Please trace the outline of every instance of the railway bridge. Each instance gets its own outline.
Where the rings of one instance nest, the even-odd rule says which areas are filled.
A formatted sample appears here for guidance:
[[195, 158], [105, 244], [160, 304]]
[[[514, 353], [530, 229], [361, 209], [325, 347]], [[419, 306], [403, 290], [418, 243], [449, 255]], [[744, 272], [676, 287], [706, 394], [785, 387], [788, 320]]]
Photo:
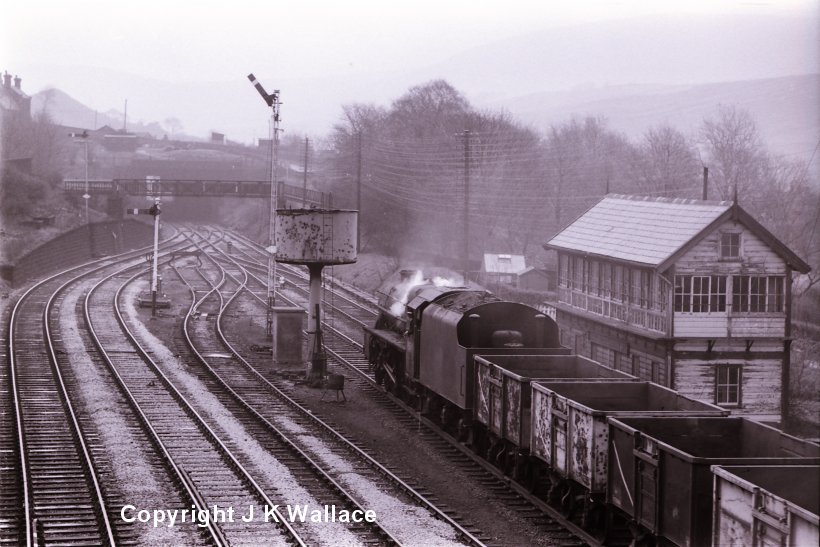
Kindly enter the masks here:
[[[244, 180], [162, 179], [150, 176], [138, 179], [95, 179], [87, 181], [83, 179], [64, 179], [62, 188], [69, 193], [123, 197], [128, 196], [223, 197], [270, 199], [270, 181], [260, 180]], [[311, 207], [332, 208], [332, 193], [324, 192], [287, 184], [280, 181], [278, 185], [278, 208]]]

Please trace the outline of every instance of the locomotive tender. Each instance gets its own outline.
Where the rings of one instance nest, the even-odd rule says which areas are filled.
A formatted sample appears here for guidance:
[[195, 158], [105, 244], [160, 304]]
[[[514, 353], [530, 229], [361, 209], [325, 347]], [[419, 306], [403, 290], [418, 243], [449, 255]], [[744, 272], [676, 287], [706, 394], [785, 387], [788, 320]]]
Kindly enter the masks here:
[[374, 326], [364, 328], [364, 350], [380, 385], [441, 423], [442, 427], [575, 521], [602, 538], [632, 532], [632, 544], [708, 545], [710, 538], [718, 543], [725, 526], [712, 511], [723, 503], [712, 492], [712, 470], [724, 465], [810, 466], [816, 476], [820, 448], [747, 419], [730, 417], [725, 409], [684, 397], [676, 392], [611, 369], [571, 352], [560, 345], [556, 322], [528, 305], [504, 301], [482, 289], [441, 286], [426, 281], [413, 287], [406, 271], [400, 284], [380, 293], [380, 314]]

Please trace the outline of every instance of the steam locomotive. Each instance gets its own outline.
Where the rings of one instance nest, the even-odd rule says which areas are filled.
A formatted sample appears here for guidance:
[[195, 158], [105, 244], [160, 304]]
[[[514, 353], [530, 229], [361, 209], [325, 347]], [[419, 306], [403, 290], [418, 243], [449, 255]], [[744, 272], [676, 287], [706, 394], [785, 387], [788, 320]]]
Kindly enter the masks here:
[[554, 321], [530, 306], [503, 300], [483, 289], [437, 284], [429, 280], [412, 280], [413, 272], [403, 270], [400, 283], [379, 292], [379, 315], [373, 328], [364, 327], [364, 350], [379, 384], [427, 414], [437, 415], [441, 423], [462, 438], [469, 434], [474, 400], [474, 355], [515, 354], [566, 354], [570, 351], [560, 346], [558, 328]]

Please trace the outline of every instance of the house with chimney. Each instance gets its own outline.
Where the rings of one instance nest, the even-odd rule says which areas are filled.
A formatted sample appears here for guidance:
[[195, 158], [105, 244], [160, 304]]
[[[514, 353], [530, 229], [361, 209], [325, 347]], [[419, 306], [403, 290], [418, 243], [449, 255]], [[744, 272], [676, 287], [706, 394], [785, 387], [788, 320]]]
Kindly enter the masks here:
[[22, 79], [18, 76], [13, 76], [6, 71], [3, 75], [3, 79], [2, 88], [0, 88], [0, 112], [4, 120], [13, 117], [27, 120], [31, 120], [31, 97], [26, 94], [22, 91], [21, 84]]
[[787, 404], [790, 362], [792, 281], [796, 274], [807, 273], [810, 267], [735, 202], [661, 198], [609, 194], [543, 246], [557, 253], [558, 284], [554, 309], [563, 344], [605, 365], [675, 389], [688, 396], [731, 409], [734, 414], [779, 423]]
[[[31, 120], [31, 98], [21, 90], [21, 79], [18, 75], [14, 77], [6, 71], [2, 77], [2, 85], [0, 85], [0, 133], [13, 136], [17, 134], [18, 128], [28, 125]], [[32, 156], [31, 145], [17, 139], [3, 141], [5, 145], [0, 150], [0, 155], [5, 168], [12, 167], [23, 172], [32, 172]]]

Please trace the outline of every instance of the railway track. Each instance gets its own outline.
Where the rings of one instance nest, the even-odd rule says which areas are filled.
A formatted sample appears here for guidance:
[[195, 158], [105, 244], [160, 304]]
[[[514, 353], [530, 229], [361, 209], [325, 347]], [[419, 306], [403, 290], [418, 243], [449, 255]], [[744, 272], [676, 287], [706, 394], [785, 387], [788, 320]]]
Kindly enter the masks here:
[[[265, 445], [291, 464], [295, 459], [308, 466], [315, 478], [306, 481], [306, 470], [295, 469], [303, 484], [331, 484], [334, 496], [343, 498], [335, 503], [364, 509], [373, 508], [381, 523], [376, 532], [362, 538], [367, 544], [374, 539], [391, 543], [440, 543], [442, 537], [451, 537], [472, 545], [483, 545], [482, 540], [454, 521], [419, 492], [364, 452], [327, 423], [321, 421], [258, 371], [264, 363], [244, 358], [228, 339], [223, 328], [223, 319], [232, 307], [239, 305], [244, 289], [252, 279], [261, 290], [260, 280], [248, 276], [246, 268], [224, 255], [212, 261], [221, 273], [218, 280], [199, 271], [198, 281], [206, 281], [214, 289], [192, 307], [209, 314], [219, 314], [215, 322], [186, 321], [186, 331], [201, 363], [220, 384], [231, 393], [235, 401], [243, 406], [261, 426], [281, 444], [283, 437], [291, 453], [285, 457], [272, 441]], [[188, 281], [188, 285], [194, 295], [203, 290], [197, 283]], [[319, 490], [313, 495], [323, 500], [328, 494]], [[264, 298], [254, 293], [247, 293], [263, 302]], [[230, 358], [206, 358], [209, 356], [230, 356]], [[256, 439], [265, 437], [255, 432]], [[224, 299], [223, 291], [231, 296]], [[416, 520], [415, 526], [407, 525]]]
[[[199, 515], [199, 525], [207, 529], [210, 542], [218, 545], [241, 544], [304, 545], [303, 541], [281, 513], [274, 508], [277, 504], [239, 461], [233, 451], [169, 378], [157, 361], [161, 361], [161, 348], [154, 346], [147, 332], [132, 314], [122, 311], [127, 306], [123, 292], [142, 274], [131, 275], [124, 282], [119, 272], [106, 277], [89, 290], [84, 303], [85, 320], [95, 344], [132, 408], [184, 491]], [[253, 506], [255, 519], [245, 522], [238, 513], [246, 517]], [[106, 312], [114, 306], [115, 321]], [[235, 507], [237, 516], [227, 512]]]
[[[345, 321], [354, 323], [355, 327], [344, 329], [342, 325], [326, 319], [324, 323], [324, 340], [330, 366], [354, 372], [361, 385], [375, 396], [392, 404], [391, 412], [406, 427], [418, 428], [421, 423], [425, 428], [421, 436], [445, 455], [457, 466], [487, 486], [497, 497], [499, 501], [536, 523], [562, 545], [601, 545], [601, 540], [583, 529], [578, 522], [574, 522], [531, 492], [524, 486], [513, 481], [498, 468], [476, 454], [440, 427], [438, 423], [424, 416], [397, 396], [379, 387], [383, 381], [376, 378], [363, 354], [361, 344], [348, 335], [353, 331], [361, 332], [361, 326], [370, 326], [377, 313], [370, 307], [373, 303], [373, 297], [360, 298], [358, 290], [350, 290], [341, 283], [335, 282], [324, 286], [326, 314], [331, 310]], [[307, 277], [300, 271], [280, 265], [280, 270], [287, 278], [290, 284], [301, 296], [300, 302], [306, 301], [308, 292]], [[255, 264], [258, 272], [262, 265], [253, 259], [253, 251], [264, 253], [262, 247], [245, 238], [233, 234], [232, 238], [245, 244], [247, 260]]]
[[42, 280], [23, 293], [10, 312], [6, 354], [8, 361], [8, 405], [2, 408], [9, 418], [0, 423], [0, 444], [3, 468], [13, 472], [3, 474], [3, 486], [0, 528], [0, 542], [10, 544], [111, 544], [133, 542], [133, 536], [124, 523], [115, 522], [111, 517], [119, 500], [116, 496], [117, 486], [110, 473], [110, 465], [98, 449], [94, 424], [75, 407], [73, 379], [60, 336], [57, 315], [62, 300], [69, 287], [123, 261], [142, 265], [144, 249], [140, 249], [68, 269]]

